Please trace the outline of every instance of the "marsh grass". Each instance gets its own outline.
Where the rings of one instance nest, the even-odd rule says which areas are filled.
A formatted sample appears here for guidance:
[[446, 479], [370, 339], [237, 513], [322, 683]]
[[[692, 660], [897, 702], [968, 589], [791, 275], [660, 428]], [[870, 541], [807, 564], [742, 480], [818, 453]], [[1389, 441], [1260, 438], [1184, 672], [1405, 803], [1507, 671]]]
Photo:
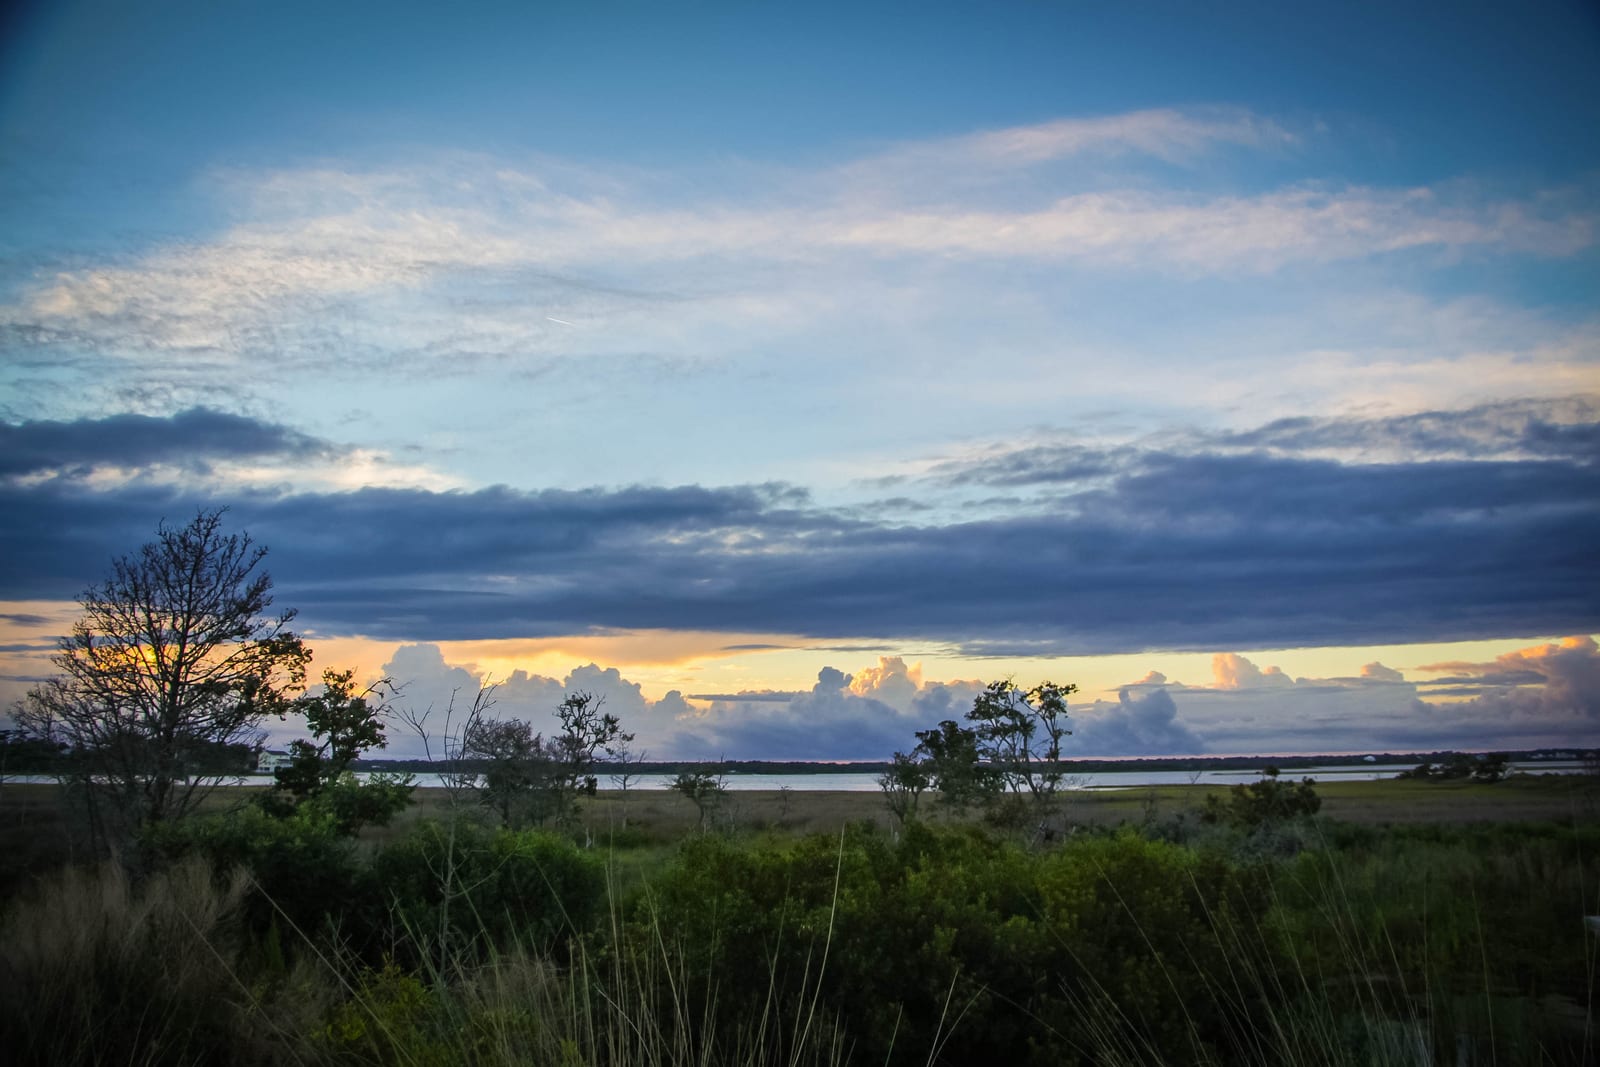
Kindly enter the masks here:
[[206, 864], [190, 860], [136, 885], [120, 865], [111, 862], [92, 869], [66, 868], [12, 902], [0, 930], [0, 1043], [11, 1062], [169, 1064], [279, 1062], [293, 1049], [282, 1038], [295, 1029], [303, 1009], [317, 1007], [301, 988], [266, 1011], [262, 989], [248, 986], [238, 918], [249, 884], [248, 875], [238, 871], [218, 880]]
[[[1134, 833], [1078, 835], [1056, 850], [1032, 851], [964, 829], [908, 832], [903, 840], [869, 829], [802, 839], [774, 830], [667, 845], [637, 824], [644, 806], [635, 795], [627, 832], [591, 834], [603, 883], [573, 908], [573, 846], [516, 842], [461, 862], [424, 864], [460, 909], [450, 925], [389, 899], [394, 926], [382, 958], [343, 935], [335, 922], [304, 930], [286, 910], [262, 928], [250, 878], [186, 859], [138, 883], [116, 865], [57, 872], [11, 902], [0, 925], [0, 1045], [13, 1063], [713, 1064], [969, 1063], [986, 1048], [1010, 1048], [1016, 1063], [1163, 1064], [1574, 1064], [1594, 1062], [1595, 945], [1580, 916], [1600, 912], [1600, 831], [1588, 824], [1370, 829], [1321, 821], [1251, 839], [1215, 833], [1176, 843]], [[542, 917], [518, 918], [475, 890], [515, 868], [544, 885]], [[482, 835], [474, 830], [448, 839], [464, 849]]]

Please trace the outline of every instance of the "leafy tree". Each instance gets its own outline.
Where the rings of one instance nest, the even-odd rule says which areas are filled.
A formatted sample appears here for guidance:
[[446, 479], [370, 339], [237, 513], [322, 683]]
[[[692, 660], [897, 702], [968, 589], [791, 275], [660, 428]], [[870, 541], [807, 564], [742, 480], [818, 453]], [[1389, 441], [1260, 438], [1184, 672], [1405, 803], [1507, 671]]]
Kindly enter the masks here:
[[558, 795], [555, 785], [554, 760], [547, 751], [542, 735], [536, 734], [528, 722], [518, 719], [477, 719], [469, 724], [463, 735], [462, 756], [480, 765], [480, 803], [498, 813], [502, 826], [513, 827], [528, 822], [542, 822], [556, 812]]
[[1471, 779], [1473, 781], [1490, 784], [1503, 780], [1508, 774], [1509, 754], [1502, 752], [1476, 756], [1464, 753], [1451, 753], [1446, 760], [1437, 765], [1423, 763], [1411, 770], [1398, 773], [1397, 778], [1439, 781]]
[[1472, 772], [1472, 777], [1476, 781], [1488, 784], [1498, 782], [1508, 775], [1509, 754], [1502, 752], [1486, 754], [1478, 758]]
[[409, 776], [378, 775], [363, 786], [348, 773], [352, 763], [364, 752], [387, 745], [384, 721], [389, 709], [383, 698], [394, 688], [387, 678], [356, 691], [353, 671], [325, 670], [321, 693], [303, 695], [292, 707], [304, 715], [314, 741], [296, 740], [289, 744], [291, 763], [275, 771], [275, 787], [262, 801], [267, 810], [283, 814], [306, 802], [317, 803], [331, 812], [342, 832], [352, 833], [368, 823], [385, 824], [409, 803], [412, 787]]
[[698, 829], [705, 830], [725, 797], [726, 789], [722, 776], [717, 773], [701, 770], [688, 770], [681, 772], [667, 783], [669, 787], [695, 804], [698, 814]]
[[594, 792], [594, 770], [600, 753], [611, 755], [634, 738], [622, 730], [619, 718], [601, 710], [603, 698], [582, 691], [566, 697], [556, 710], [562, 730], [548, 739], [533, 730], [531, 724], [519, 719], [496, 720], [474, 715], [463, 732], [460, 758], [481, 764], [481, 801], [498, 812], [504, 825], [513, 826], [525, 821], [541, 823], [551, 818], [570, 819], [580, 794]]
[[31, 691], [14, 713], [19, 726], [28, 736], [66, 744], [72, 752], [72, 773], [89, 802], [93, 827], [127, 829], [180, 817], [192, 810], [222, 775], [206, 772], [203, 754], [223, 746], [256, 741], [258, 724], [266, 715], [281, 713], [302, 684], [310, 652], [288, 628], [293, 610], [270, 615], [272, 581], [260, 564], [267, 551], [244, 534], [223, 534], [221, 510], [203, 511], [181, 529], [161, 523], [155, 541], [113, 561], [111, 576], [81, 595], [82, 614], [52, 660], [62, 674]]
[[932, 786], [933, 777], [926, 762], [914, 755], [895, 752], [891, 767], [877, 778], [877, 783], [884, 796], [891, 813], [902, 825], [916, 816], [922, 793]]
[[979, 757], [988, 764], [1011, 792], [1027, 795], [1037, 806], [1049, 805], [1065, 776], [1067, 768], [1061, 759], [1062, 740], [1072, 732], [1067, 729], [1067, 697], [1078, 690], [1075, 684], [1061, 686], [1047, 682], [1026, 691], [1008, 680], [990, 683], [966, 717], [975, 732]]
[[1208, 796], [1200, 818], [1209, 823], [1223, 822], [1250, 829], [1278, 821], [1314, 815], [1320, 809], [1321, 801], [1314, 788], [1314, 780], [1307, 777], [1296, 783], [1273, 777], [1264, 777], [1256, 782], [1231, 786], [1226, 802], [1214, 794]]
[[929, 775], [931, 787], [938, 792], [940, 803], [958, 810], [964, 810], [973, 805], [985, 803], [999, 791], [1002, 782], [995, 770], [982, 762], [976, 730], [962, 727], [952, 720], [944, 720], [934, 729], [917, 732], [918, 745], [911, 755], [923, 763]]

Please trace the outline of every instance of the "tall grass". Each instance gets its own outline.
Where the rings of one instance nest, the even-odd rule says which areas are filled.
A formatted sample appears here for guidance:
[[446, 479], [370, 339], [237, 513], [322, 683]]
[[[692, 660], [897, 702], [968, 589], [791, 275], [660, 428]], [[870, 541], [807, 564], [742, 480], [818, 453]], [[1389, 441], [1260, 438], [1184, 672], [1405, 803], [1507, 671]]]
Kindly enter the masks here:
[[279, 1062], [294, 1059], [295, 1032], [305, 1012], [317, 1009], [303, 989], [266, 1007], [263, 989], [245, 984], [244, 946], [237, 918], [250, 883], [247, 875], [239, 871], [219, 881], [207, 865], [197, 860], [182, 863], [135, 886], [121, 866], [110, 862], [92, 870], [69, 868], [45, 879], [11, 904], [0, 927], [0, 1046], [12, 1063], [68, 1064], [79, 1063], [176, 1064]]
[[[907, 831], [898, 841], [863, 829], [840, 837], [746, 843], [702, 838], [650, 870], [625, 853], [600, 863], [601, 883], [588, 881], [589, 860], [551, 838], [423, 832], [365, 869], [454, 881], [400, 901], [401, 879], [360, 883], [388, 897], [389, 933], [377, 944], [331, 922], [304, 930], [283, 910], [263, 929], [251, 879], [189, 858], [138, 884], [117, 866], [58, 872], [12, 902], [0, 923], [0, 1048], [13, 1063], [587, 1064], [692, 1067], [972, 1062], [987, 1053], [1016, 1063], [1325, 1065], [1453, 1063], [1550, 1064], [1591, 1062], [1596, 951], [1580, 915], [1600, 911], [1599, 831], [1541, 828], [1508, 835], [1483, 829], [1278, 834], [1277, 844], [1223, 837], [1178, 844], [1128, 833], [1076, 837], [1057, 850], [1034, 851], [968, 831]], [[448, 915], [418, 902], [449, 900]], [[1312, 846], [1286, 858], [1281, 843]]]

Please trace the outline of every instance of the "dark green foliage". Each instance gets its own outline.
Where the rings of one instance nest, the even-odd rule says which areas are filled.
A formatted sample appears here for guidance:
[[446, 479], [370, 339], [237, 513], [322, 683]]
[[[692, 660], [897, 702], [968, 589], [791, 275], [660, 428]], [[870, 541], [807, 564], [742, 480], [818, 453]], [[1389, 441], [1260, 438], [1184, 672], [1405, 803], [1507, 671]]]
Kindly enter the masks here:
[[815, 994], [845, 1029], [862, 1062], [925, 1063], [940, 1033], [946, 1062], [1071, 1062], [1103, 1012], [1117, 1010], [1135, 1021], [1167, 1055], [1184, 1060], [1197, 1046], [1226, 1041], [1240, 1023], [1227, 1004], [1185, 1013], [1185, 991], [1209, 981], [1224, 982], [1233, 930], [1252, 926], [1266, 908], [1266, 894], [1224, 861], [1131, 836], [1078, 840], [1044, 855], [965, 832], [937, 832], [912, 822], [897, 846], [871, 831], [853, 830], [840, 839], [812, 837], [786, 849], [746, 849], [714, 837], [694, 841], [638, 905], [633, 928], [641, 939], [668, 930], [685, 973], [717, 976], [702, 1008], [728, 1027], [757, 1015], [767, 1003], [793, 1004]]
[[1442, 781], [1460, 781], [1469, 780], [1490, 785], [1503, 780], [1508, 774], [1509, 754], [1501, 752], [1479, 755], [1453, 753], [1438, 765], [1423, 763], [1410, 770], [1402, 772], [1396, 777], [1407, 779]]
[[726, 791], [721, 774], [703, 770], [687, 770], [680, 773], [668, 783], [670, 788], [694, 803], [698, 814], [698, 829], [706, 830], [726, 796]]
[[944, 720], [934, 729], [917, 732], [918, 745], [910, 756], [925, 767], [941, 804], [959, 811], [984, 803], [997, 794], [1003, 785], [1003, 780], [997, 771], [981, 762], [976, 729], [962, 727], [953, 720]]
[[449, 954], [475, 958], [495, 947], [516, 944], [538, 950], [558, 948], [595, 927], [606, 904], [604, 866], [563, 837], [539, 831], [492, 830], [460, 820], [453, 824], [420, 822], [406, 838], [381, 850], [373, 859], [368, 877], [374, 894], [383, 896], [389, 908], [389, 941], [420, 956], [444, 947]]
[[1420, 1015], [1430, 1021], [1436, 1047], [1454, 1049], [1459, 1037], [1478, 1050], [1473, 1062], [1588, 1063], [1583, 1025], [1594, 1026], [1590, 1005], [1595, 958], [1592, 940], [1580, 917], [1600, 912], [1600, 824], [1446, 826], [1341, 827], [1327, 848], [1301, 854], [1275, 878], [1276, 920], [1297, 968], [1332, 1008], [1398, 1018]]
[[310, 806], [282, 818], [249, 805], [233, 813], [192, 818], [183, 822], [149, 827], [141, 838], [144, 854], [160, 866], [191, 856], [201, 856], [221, 875], [241, 868], [251, 874], [253, 885], [245, 906], [248, 926], [258, 934], [284, 923], [312, 937], [344, 922], [344, 911], [356, 897], [360, 870], [353, 844], [330, 812]]
[[891, 813], [902, 825], [917, 815], [922, 794], [933, 785], [933, 776], [925, 762], [913, 755], [895, 752], [891, 766], [878, 777], [877, 783], [884, 796]]
[[1315, 791], [1313, 779], [1304, 778], [1298, 783], [1284, 781], [1274, 777], [1266, 777], [1254, 783], [1231, 786], [1226, 802], [1214, 795], [1207, 796], [1202, 820], [1214, 823], [1224, 823], [1252, 830], [1267, 824], [1315, 815], [1322, 803]]
[[315, 744], [299, 741], [293, 743], [295, 759], [292, 765], [275, 772], [277, 785], [299, 797], [309, 796], [348, 770], [353, 762], [365, 752], [385, 747], [387, 739], [383, 720], [388, 710], [381, 697], [391, 686], [387, 679], [381, 679], [358, 694], [353, 683], [354, 671], [324, 670], [321, 693], [303, 696], [295, 702], [292, 710], [303, 715]]
[[260, 806], [269, 813], [282, 818], [308, 806], [332, 816], [341, 833], [353, 834], [366, 825], [385, 825], [408, 805], [413, 787], [409, 775], [378, 774], [362, 785], [348, 770], [361, 753], [387, 744], [383, 720], [388, 708], [371, 700], [388, 687], [385, 679], [356, 694], [351, 671], [340, 672], [330, 669], [323, 673], [323, 692], [298, 699], [293, 708], [304, 715], [315, 742], [291, 741], [292, 764], [276, 771], [274, 788], [259, 798]]

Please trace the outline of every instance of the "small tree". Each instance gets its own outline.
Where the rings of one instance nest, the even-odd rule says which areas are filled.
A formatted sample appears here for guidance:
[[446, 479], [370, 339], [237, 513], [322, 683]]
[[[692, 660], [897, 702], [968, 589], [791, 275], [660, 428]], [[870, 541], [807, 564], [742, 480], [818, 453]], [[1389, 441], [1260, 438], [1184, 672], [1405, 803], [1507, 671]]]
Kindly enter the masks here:
[[916, 753], [909, 755], [896, 751], [891, 767], [877, 778], [877, 782], [891, 813], [902, 826], [917, 815], [921, 795], [932, 785], [932, 775], [925, 760], [918, 758]]
[[480, 803], [496, 812], [504, 826], [513, 827], [529, 822], [541, 823], [560, 810], [560, 796], [554, 759], [547, 750], [542, 735], [535, 733], [528, 722], [518, 719], [493, 719], [479, 718], [470, 723], [463, 736], [461, 756], [480, 768]]
[[19, 726], [29, 736], [66, 744], [73, 755], [71, 773], [89, 803], [92, 827], [130, 829], [186, 815], [223, 776], [205, 773], [203, 759], [219, 747], [257, 741], [257, 725], [267, 715], [281, 712], [303, 683], [310, 652], [288, 628], [295, 612], [270, 613], [272, 581], [260, 564], [267, 551], [244, 534], [223, 534], [221, 510], [203, 511], [181, 529], [161, 523], [156, 540], [113, 562], [111, 576], [82, 595], [83, 616], [61, 642], [53, 661], [62, 674], [31, 691], [14, 713]]
[[1315, 791], [1313, 778], [1305, 777], [1298, 783], [1287, 781], [1273, 775], [1249, 784], [1237, 784], [1231, 787], [1226, 802], [1214, 794], [1207, 796], [1201, 817], [1204, 822], [1214, 823], [1223, 822], [1250, 829], [1277, 822], [1315, 815], [1320, 810], [1321, 800]]
[[979, 757], [993, 769], [1011, 792], [1027, 795], [1037, 807], [1048, 807], [1067, 772], [1061, 758], [1063, 737], [1069, 736], [1066, 698], [1078, 690], [1075, 685], [1060, 686], [1047, 682], [1026, 691], [1007, 680], [990, 683], [966, 717], [975, 732]]
[[569, 819], [575, 812], [579, 795], [593, 792], [594, 771], [599, 753], [614, 754], [618, 746], [631, 742], [634, 736], [623, 731], [618, 717], [601, 711], [604, 699], [584, 691], [568, 695], [556, 709], [562, 730], [548, 739], [533, 730], [531, 724], [519, 719], [494, 720], [475, 715], [463, 731], [461, 758], [482, 764], [482, 800], [498, 812], [506, 826], [528, 821], [541, 823], [551, 818]]
[[408, 804], [412, 787], [409, 776], [379, 775], [363, 786], [347, 774], [352, 763], [366, 750], [386, 747], [385, 717], [391, 712], [386, 700], [395, 688], [389, 679], [381, 679], [356, 692], [353, 671], [324, 671], [322, 693], [302, 695], [292, 707], [304, 715], [314, 741], [296, 740], [289, 743], [291, 765], [275, 770], [275, 786], [262, 803], [268, 810], [286, 814], [306, 802], [317, 802], [332, 811], [342, 831], [350, 833], [369, 823], [384, 824]]
[[644, 750], [633, 752], [631, 745], [632, 735], [626, 735], [627, 739], [616, 745], [611, 752], [610, 765], [612, 769], [609, 776], [611, 781], [622, 792], [622, 826], [626, 829], [628, 822], [629, 788], [639, 781], [641, 774], [639, 766], [649, 761], [649, 752]]
[[[995, 769], [981, 761], [977, 731], [945, 719], [936, 728], [915, 733], [919, 743], [905, 762], [920, 765], [928, 776], [929, 786], [936, 791], [941, 804], [962, 812], [975, 804], [986, 805], [1001, 788], [1002, 781]], [[902, 764], [902, 754], [895, 753], [896, 764]]]
[[682, 771], [667, 783], [668, 787], [695, 803], [698, 815], [698, 828], [705, 831], [725, 797], [726, 789], [722, 774], [701, 770]]

